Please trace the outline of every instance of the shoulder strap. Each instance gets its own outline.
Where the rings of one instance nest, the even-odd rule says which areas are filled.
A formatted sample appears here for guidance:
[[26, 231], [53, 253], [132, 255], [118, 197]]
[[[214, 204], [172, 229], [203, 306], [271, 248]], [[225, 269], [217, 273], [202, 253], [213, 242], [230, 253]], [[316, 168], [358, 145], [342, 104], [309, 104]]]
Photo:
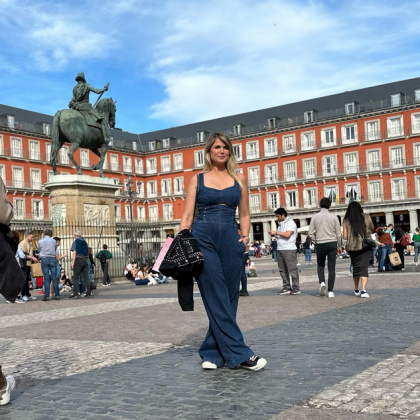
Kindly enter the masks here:
[[[198, 212], [198, 198], [199, 188], [199, 184], [202, 179], [203, 174], [201, 173], [200, 172], [197, 176], [197, 180], [196, 193], [195, 200], [194, 211], [193, 220], [191, 225], [190, 230], [192, 230], [194, 224], [197, 218]], [[200, 176], [201, 174], [201, 178]]]

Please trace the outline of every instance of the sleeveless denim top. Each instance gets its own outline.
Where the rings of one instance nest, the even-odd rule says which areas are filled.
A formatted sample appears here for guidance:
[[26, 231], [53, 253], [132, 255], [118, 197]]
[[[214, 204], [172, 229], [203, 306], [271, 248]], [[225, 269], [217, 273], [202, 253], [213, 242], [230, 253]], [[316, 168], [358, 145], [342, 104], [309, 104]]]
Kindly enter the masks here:
[[223, 223], [235, 223], [235, 215], [236, 209], [239, 203], [240, 195], [240, 188], [235, 179], [235, 184], [231, 187], [220, 190], [213, 188], [206, 187], [204, 184], [204, 174], [200, 173], [198, 176], [198, 181], [197, 204], [199, 212], [197, 219], [197, 221], [202, 220], [213, 221]]

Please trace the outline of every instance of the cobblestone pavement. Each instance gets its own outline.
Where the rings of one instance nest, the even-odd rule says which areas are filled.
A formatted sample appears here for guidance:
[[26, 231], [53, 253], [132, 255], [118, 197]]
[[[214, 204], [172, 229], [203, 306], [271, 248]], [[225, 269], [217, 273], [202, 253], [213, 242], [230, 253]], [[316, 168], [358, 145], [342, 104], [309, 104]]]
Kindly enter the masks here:
[[373, 272], [369, 284], [370, 299], [355, 298], [352, 293], [352, 279], [347, 277], [349, 260], [338, 261], [335, 299], [319, 298], [316, 265], [300, 267], [303, 294], [296, 296], [277, 296], [282, 285], [276, 267], [269, 258], [256, 261], [259, 278], [249, 280], [250, 297], [240, 299], [238, 319], [246, 341], [256, 353], [268, 359], [267, 369], [256, 373], [227, 368], [202, 372], [197, 350], [207, 328], [207, 318], [198, 292], [194, 312], [182, 313], [177, 303], [175, 283], [151, 287], [137, 287], [124, 283], [97, 290], [92, 300], [48, 302], [29, 302], [22, 305], [8, 305], [0, 298], [0, 360], [7, 374], [14, 373], [18, 382], [11, 404], [0, 407], [0, 417], [13, 420], [86, 419], [232, 419], [321, 420], [338, 419], [383, 420], [415, 417], [420, 410], [420, 330], [418, 326], [419, 274], [415, 272], [381, 274]]

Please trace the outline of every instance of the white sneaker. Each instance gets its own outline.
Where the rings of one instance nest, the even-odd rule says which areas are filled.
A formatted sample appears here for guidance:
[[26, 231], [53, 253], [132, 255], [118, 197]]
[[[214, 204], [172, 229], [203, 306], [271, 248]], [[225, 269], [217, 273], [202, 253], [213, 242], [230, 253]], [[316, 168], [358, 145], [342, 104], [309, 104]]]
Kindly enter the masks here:
[[417, 267], [418, 263], [418, 262], [416, 262], [415, 264]]
[[361, 293], [360, 297], [363, 298], [369, 298], [369, 294], [365, 291], [362, 290]]
[[359, 289], [355, 289], [354, 291], [354, 295], [357, 297], [361, 296], [361, 291]]
[[12, 303], [10, 301], [6, 300], [6, 303], [8, 304]]
[[213, 370], [217, 369], [217, 365], [212, 363], [213, 362], [205, 361], [202, 364], [202, 369], [207, 370]]
[[298, 263], [297, 262], [297, 266], [300, 266], [302, 264]]
[[335, 296], [334, 292], [330, 291], [329, 291], [327, 296], [329, 297], [327, 298], [334, 298]]
[[30, 296], [29, 298], [28, 296], [26, 300], [31, 300], [32, 301], [37, 300], [37, 298], [33, 296]]
[[15, 300], [15, 303], [26, 303], [26, 301], [25, 301], [21, 298], [19, 298]]
[[28, 302], [28, 297], [27, 296], [23, 296], [22, 299], [22, 300], [26, 302], [27, 300]]
[[322, 282], [320, 285], [319, 290], [319, 295], [322, 296], [326, 296], [326, 291], [327, 287], [325, 283], [326, 282]]
[[13, 376], [10, 375], [6, 377], [7, 385], [7, 387], [5, 391], [0, 391], [0, 393], [3, 392], [5, 393], [1, 395], [0, 396], [0, 405], [4, 405], [8, 403], [9, 403], [11, 394], [11, 392], [15, 387], [16, 382]]
[[349, 272], [348, 277], [352, 277], [353, 273], [352, 275], [352, 272]]

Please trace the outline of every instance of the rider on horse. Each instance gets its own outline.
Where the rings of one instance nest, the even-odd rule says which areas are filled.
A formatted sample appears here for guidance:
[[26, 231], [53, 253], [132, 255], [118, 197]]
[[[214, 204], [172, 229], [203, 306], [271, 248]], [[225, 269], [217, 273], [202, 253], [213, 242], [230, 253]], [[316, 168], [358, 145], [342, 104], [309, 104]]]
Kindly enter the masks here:
[[111, 141], [111, 137], [106, 126], [104, 119], [104, 115], [92, 106], [89, 101], [89, 93], [93, 92], [97, 94], [101, 94], [109, 89], [107, 84], [103, 89], [97, 89], [93, 87], [87, 83], [83, 71], [76, 76], [77, 85], [73, 89], [73, 97], [69, 104], [69, 108], [74, 109], [78, 111], [84, 111], [94, 116], [94, 117], [101, 127], [105, 141], [108, 143]]

